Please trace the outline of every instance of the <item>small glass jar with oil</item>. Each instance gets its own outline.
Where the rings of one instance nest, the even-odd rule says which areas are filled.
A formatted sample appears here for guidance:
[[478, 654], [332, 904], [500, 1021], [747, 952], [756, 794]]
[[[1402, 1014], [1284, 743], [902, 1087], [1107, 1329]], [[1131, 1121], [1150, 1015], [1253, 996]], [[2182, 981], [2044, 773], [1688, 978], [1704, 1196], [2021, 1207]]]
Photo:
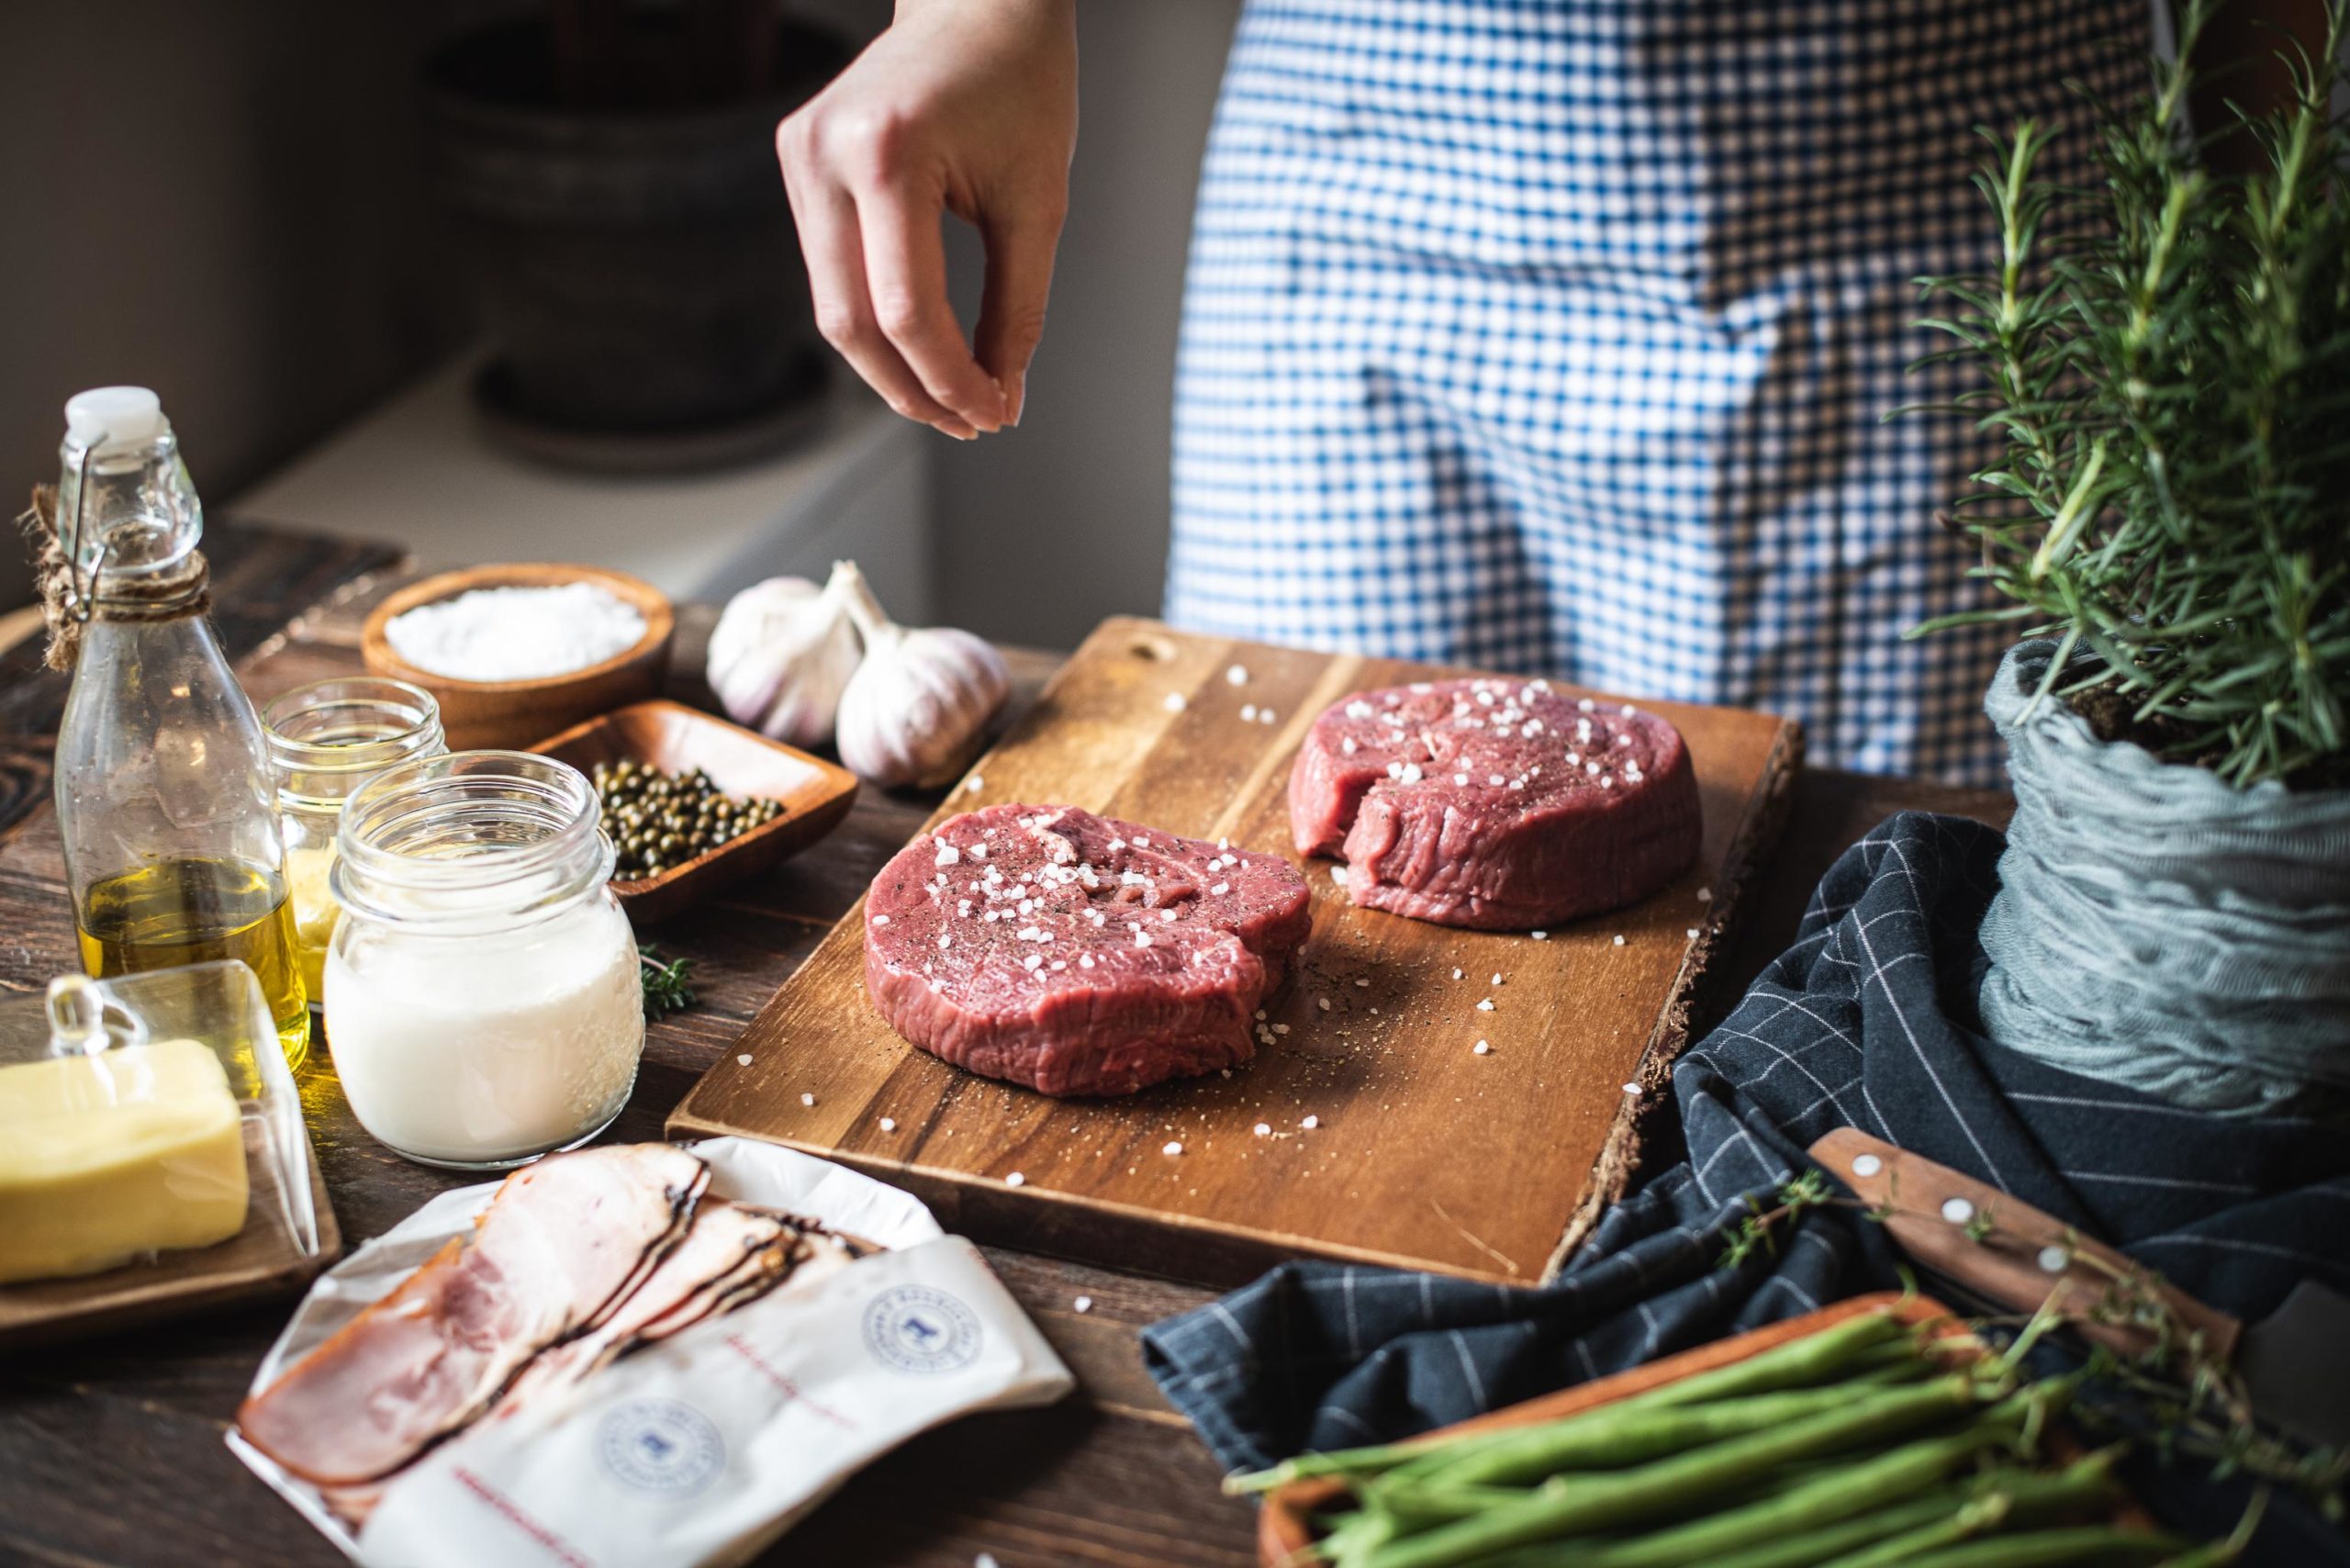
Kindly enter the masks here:
[[273, 777], [259, 721], [208, 622], [209, 576], [198, 550], [203, 511], [155, 394], [141, 387], [102, 387], [69, 400], [55, 521], [65, 584], [59, 607], [78, 629], [78, 652], [56, 746], [54, 777], [58, 816], [84, 967], [96, 979], [229, 958], [242, 961], [258, 978], [288, 1064], [300, 1064], [308, 1051], [309, 1020], [284, 874]]
[[420, 687], [394, 679], [364, 677], [327, 680], [295, 689], [269, 702], [261, 714], [276, 778], [276, 797], [297, 956], [311, 1009], [323, 1007], [323, 963], [338, 916], [330, 879], [344, 801], [367, 779], [397, 763], [444, 754], [447, 748], [437, 701]]

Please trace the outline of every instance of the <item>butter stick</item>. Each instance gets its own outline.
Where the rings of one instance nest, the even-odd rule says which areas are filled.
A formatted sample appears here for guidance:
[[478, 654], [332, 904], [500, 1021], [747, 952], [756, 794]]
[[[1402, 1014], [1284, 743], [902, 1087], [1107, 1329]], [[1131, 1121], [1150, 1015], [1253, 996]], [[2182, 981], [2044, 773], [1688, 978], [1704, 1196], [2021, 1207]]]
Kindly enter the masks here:
[[151, 1251], [209, 1246], [235, 1236], [243, 1226], [250, 1193], [238, 1106], [218, 1058], [200, 1042], [180, 1039], [0, 1067], [0, 1282], [89, 1273], [118, 1266]]

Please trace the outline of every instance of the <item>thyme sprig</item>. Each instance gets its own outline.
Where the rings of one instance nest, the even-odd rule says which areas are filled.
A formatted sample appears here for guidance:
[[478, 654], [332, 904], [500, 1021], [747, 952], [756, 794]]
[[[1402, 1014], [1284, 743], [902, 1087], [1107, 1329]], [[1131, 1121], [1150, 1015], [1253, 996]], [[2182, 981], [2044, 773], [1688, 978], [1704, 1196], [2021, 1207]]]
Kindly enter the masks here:
[[657, 948], [647, 944], [640, 948], [641, 975], [645, 1018], [653, 1022], [696, 1004], [699, 1000], [688, 980], [695, 960], [683, 957], [664, 962]]
[[[2083, 1307], [2068, 1300], [2060, 1320], [2132, 1327], [2144, 1333], [2146, 1349], [2127, 1356], [2101, 1343], [2091, 1343], [2075, 1414], [2096, 1430], [2148, 1439], [2164, 1457], [2184, 1456], [2198, 1460], [2218, 1479], [2240, 1473], [2297, 1490], [2333, 1520], [2344, 1518], [2344, 1490], [2350, 1490], [2350, 1450], [2300, 1445], [2260, 1428], [2241, 1376], [2172, 1305], [2160, 1273], [2139, 1263], [2120, 1267], [2080, 1247], [2078, 1235], [2067, 1228], [2060, 1243], [2069, 1260], [2103, 1277], [2105, 1286]], [[1873, 1207], [1837, 1194], [1818, 1168], [1807, 1168], [1778, 1187], [1772, 1207], [1751, 1195], [1728, 1238], [1719, 1266], [1735, 1269], [1758, 1254], [1776, 1255], [1776, 1233], [1815, 1208], [1847, 1208], [1880, 1224], [1892, 1211], [1893, 1196]], [[2013, 1361], [2060, 1318], [2052, 1301], [2029, 1319], [1989, 1317], [1971, 1320], [1975, 1327], [2020, 1327], [2022, 1335], [2007, 1355]], [[1975, 1245], [2023, 1245], [1985, 1205], [1961, 1228]]]
[[2237, 129], [2189, 127], [2190, 58], [2219, 0], [2190, 0], [2180, 18], [2177, 63], [2155, 62], [2146, 92], [2124, 106], [2098, 104], [2100, 184], [2069, 190], [2040, 174], [2050, 134], [2028, 119], [1999, 139], [1975, 182], [1998, 218], [2001, 256], [1996, 274], [1919, 280], [1948, 311], [1924, 322], [1961, 345], [1928, 358], [1977, 363], [1986, 383], [1939, 407], [2005, 435], [2004, 449], [1947, 519], [1982, 544], [1981, 576], [2009, 603], [1940, 618], [1912, 632], [1998, 620], [2062, 641], [2035, 701], [2109, 685], [2131, 704], [2130, 720], [2166, 755], [2205, 762], [2232, 784], [2335, 774], [2350, 748], [2350, 124], [2330, 111], [2350, 0], [2331, 0], [2324, 54], [2280, 48], [2295, 84], [2289, 103], [2265, 116], [2230, 107], [2259, 156], [2248, 175], [2221, 175], [2205, 154]]

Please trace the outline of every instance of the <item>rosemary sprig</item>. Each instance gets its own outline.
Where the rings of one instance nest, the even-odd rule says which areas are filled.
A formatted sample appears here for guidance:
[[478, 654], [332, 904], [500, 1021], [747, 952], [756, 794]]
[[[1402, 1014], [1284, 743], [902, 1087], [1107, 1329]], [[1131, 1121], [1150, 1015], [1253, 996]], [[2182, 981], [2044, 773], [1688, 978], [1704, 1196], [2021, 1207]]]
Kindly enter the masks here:
[[641, 975], [645, 1018], [653, 1022], [696, 1004], [699, 1000], [688, 980], [694, 960], [687, 957], [663, 962], [656, 947], [647, 945], [640, 947]]
[[[2290, 103], [2265, 117], [2233, 110], [2261, 165], [2243, 178], [2221, 175], [2203, 155], [2229, 129], [2188, 125], [2188, 65], [2155, 62], [2147, 91], [2123, 106], [2098, 106], [2102, 180], [2093, 191], [2061, 188], [2037, 173], [2049, 136], [2029, 120], [1998, 140], [1976, 181], [1998, 219], [2001, 258], [1996, 274], [1920, 280], [1946, 313], [1923, 322], [1957, 342], [1942, 355], [1979, 364], [1985, 383], [1938, 407], [2005, 436], [2005, 448], [1948, 516], [1983, 546], [1982, 577], [2009, 603], [1928, 622], [1914, 635], [1957, 624], [2011, 620], [2065, 643], [2040, 695], [2076, 698], [2101, 687], [2120, 697], [2128, 730], [2167, 756], [2206, 763], [2238, 786], [2276, 778], [2340, 783], [2350, 762], [2350, 123], [2330, 112], [2350, 0], [2331, 0], [2324, 54], [2281, 51], [2296, 84]], [[2190, 0], [2181, 17], [2177, 61], [2187, 62], [2219, 0]]]

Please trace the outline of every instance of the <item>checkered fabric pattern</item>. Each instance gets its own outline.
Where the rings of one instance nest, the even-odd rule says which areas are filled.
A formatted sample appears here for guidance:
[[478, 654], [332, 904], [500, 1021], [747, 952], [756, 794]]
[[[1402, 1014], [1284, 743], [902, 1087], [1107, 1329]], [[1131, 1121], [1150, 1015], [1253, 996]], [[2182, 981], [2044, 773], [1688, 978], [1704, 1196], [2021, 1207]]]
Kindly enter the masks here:
[[1846, 1124], [1985, 1181], [2152, 1265], [2194, 1295], [2249, 1319], [2265, 1315], [2304, 1276], [2350, 1291], [2342, 1218], [2350, 1212], [2350, 1146], [2324, 1124], [2279, 1116], [2248, 1119], [2188, 1112], [2043, 1066], [1983, 1039], [1971, 1018], [1982, 957], [1975, 934], [1994, 885], [2002, 835], [1973, 821], [1904, 812], [1846, 852], [1823, 880], [1795, 944], [1675, 1070], [1673, 1092], [1689, 1157], [1611, 1209], [1553, 1284], [1531, 1290], [1361, 1267], [1288, 1263], [1242, 1291], [1145, 1331], [1152, 1373], [1225, 1462], [1253, 1469], [1296, 1451], [1387, 1440], [1898, 1282], [1881, 1227], [1846, 1208], [1808, 1212], [1772, 1255], [1724, 1270], [1720, 1254], [1751, 1198], [1767, 1201], [1825, 1132]]
[[[1945, 399], [1975, 372], [1905, 367], [1948, 342], [1916, 328], [1918, 275], [1984, 270], [1995, 241], [1990, 215], [1968, 178], [1986, 149], [1974, 131], [2028, 117], [2072, 129], [2088, 118], [2069, 80], [2114, 96], [2134, 86], [2148, 28], [2146, 0], [1250, 0], [1234, 46], [1199, 195], [1178, 370], [1168, 616], [1217, 633], [1547, 674], [1630, 694], [1775, 709], [1805, 722], [1815, 756], [1844, 767], [1993, 782], [1999, 748], [1980, 708], [2003, 638], [1996, 627], [1905, 644], [1907, 627], [1979, 599], [1967, 546], [1932, 521], [1986, 455], [1986, 439], [1948, 418], [1884, 419], [1897, 406]], [[2081, 175], [2090, 138], [2070, 135], [2050, 173]]]

